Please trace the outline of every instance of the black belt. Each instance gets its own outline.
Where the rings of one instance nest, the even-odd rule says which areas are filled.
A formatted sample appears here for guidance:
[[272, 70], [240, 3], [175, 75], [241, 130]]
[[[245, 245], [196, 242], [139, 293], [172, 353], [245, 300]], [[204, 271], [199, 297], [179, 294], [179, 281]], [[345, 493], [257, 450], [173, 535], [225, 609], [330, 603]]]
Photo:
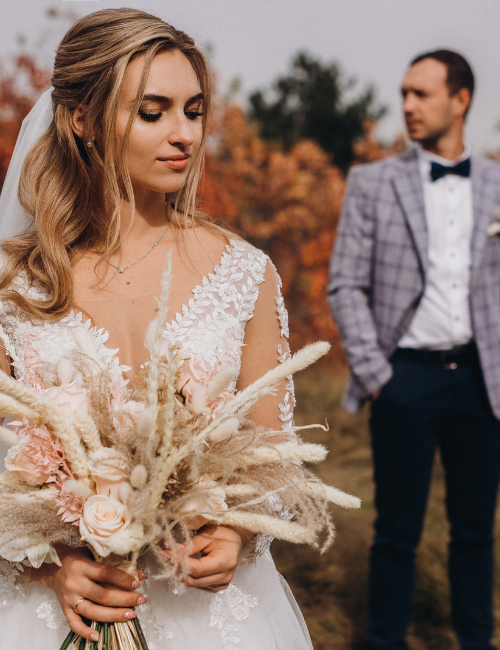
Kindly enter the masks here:
[[398, 348], [392, 356], [390, 360], [408, 360], [423, 364], [436, 365], [446, 369], [454, 369], [464, 365], [477, 365], [479, 361], [477, 349], [475, 342], [471, 342], [464, 345], [456, 346], [450, 349], [444, 350], [431, 350], [407, 348]]

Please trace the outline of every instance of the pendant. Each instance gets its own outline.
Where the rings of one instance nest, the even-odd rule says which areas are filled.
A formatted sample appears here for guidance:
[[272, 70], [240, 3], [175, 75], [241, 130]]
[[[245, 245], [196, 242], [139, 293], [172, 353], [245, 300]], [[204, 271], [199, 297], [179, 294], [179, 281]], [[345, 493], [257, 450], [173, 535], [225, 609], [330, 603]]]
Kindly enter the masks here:
[[120, 268], [118, 269], [119, 273], [123, 273], [125, 269], [124, 268]]

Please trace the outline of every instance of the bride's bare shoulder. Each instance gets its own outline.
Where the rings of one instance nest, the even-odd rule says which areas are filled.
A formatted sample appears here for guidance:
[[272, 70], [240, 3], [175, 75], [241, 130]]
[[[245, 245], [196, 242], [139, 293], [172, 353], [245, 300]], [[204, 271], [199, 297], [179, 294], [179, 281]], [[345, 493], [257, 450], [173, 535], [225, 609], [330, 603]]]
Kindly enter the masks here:
[[202, 226], [195, 227], [184, 230], [182, 234], [182, 246], [190, 256], [194, 255], [198, 259], [205, 257], [214, 258], [218, 261], [232, 238], [230, 233], [225, 231], [220, 231]]

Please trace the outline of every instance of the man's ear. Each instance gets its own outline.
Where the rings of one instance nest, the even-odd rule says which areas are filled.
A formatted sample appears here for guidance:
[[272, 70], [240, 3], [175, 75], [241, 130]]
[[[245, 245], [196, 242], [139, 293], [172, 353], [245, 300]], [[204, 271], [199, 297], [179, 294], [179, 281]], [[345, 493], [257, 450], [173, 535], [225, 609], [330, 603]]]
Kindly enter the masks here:
[[466, 88], [462, 88], [453, 96], [455, 108], [456, 116], [459, 117], [465, 117], [466, 114], [471, 102], [471, 95], [470, 90]]
[[79, 106], [72, 112], [71, 117], [71, 124], [73, 132], [80, 138], [84, 141], [85, 135], [84, 129], [85, 125], [85, 120], [86, 110], [83, 106]]

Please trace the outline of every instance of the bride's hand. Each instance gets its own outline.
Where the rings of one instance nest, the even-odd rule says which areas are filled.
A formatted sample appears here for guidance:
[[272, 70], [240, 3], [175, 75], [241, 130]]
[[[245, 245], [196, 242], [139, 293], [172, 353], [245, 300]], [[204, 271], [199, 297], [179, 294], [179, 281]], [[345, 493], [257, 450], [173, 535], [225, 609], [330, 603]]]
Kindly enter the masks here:
[[[62, 564], [61, 568], [54, 564], [44, 564], [39, 569], [31, 569], [32, 578], [55, 592], [71, 630], [88, 640], [98, 640], [98, 634], [83, 622], [82, 616], [88, 619], [103, 622], [117, 622], [131, 620], [137, 616], [131, 608], [147, 601], [142, 595], [134, 592], [140, 584], [130, 575], [114, 567], [98, 563], [83, 554], [81, 550], [66, 548], [63, 553], [58, 551]], [[73, 611], [78, 602], [77, 612]]]
[[[233, 578], [239, 559], [241, 551], [251, 538], [253, 534], [245, 529], [236, 527], [220, 526], [207, 526], [191, 539], [187, 562], [190, 573], [183, 582], [189, 587], [194, 587], [205, 591], [216, 592], [227, 588]], [[191, 556], [201, 554], [199, 560]], [[170, 556], [167, 550], [166, 554]]]

